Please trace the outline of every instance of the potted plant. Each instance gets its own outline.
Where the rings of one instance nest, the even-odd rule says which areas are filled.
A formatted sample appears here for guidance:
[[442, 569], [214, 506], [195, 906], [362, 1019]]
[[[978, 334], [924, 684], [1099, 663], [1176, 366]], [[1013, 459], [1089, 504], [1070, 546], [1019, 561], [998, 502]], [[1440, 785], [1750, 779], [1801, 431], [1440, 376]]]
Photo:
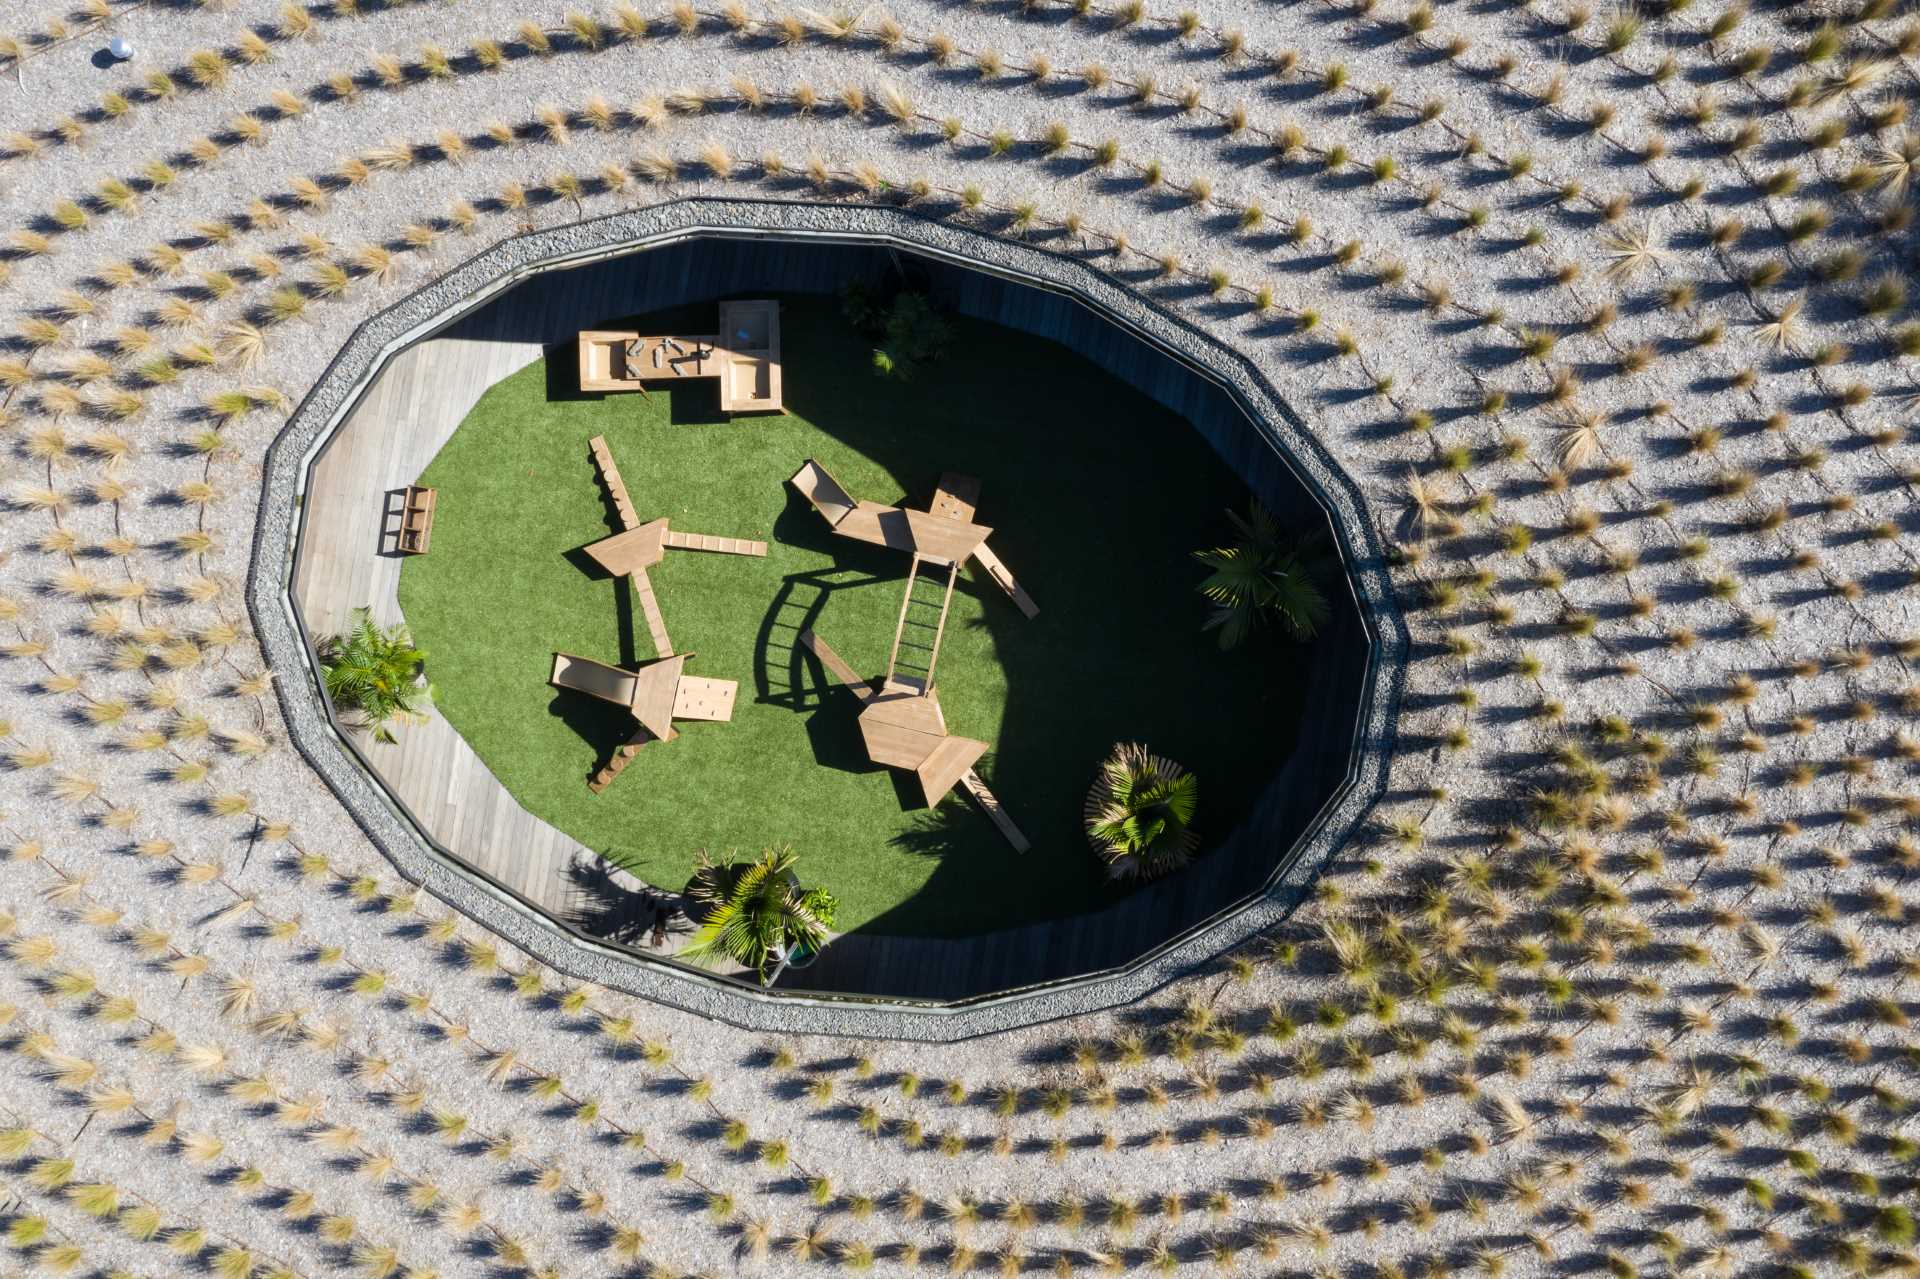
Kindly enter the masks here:
[[377, 741], [393, 743], [396, 739], [388, 723], [394, 719], [424, 719], [421, 702], [431, 700], [435, 690], [420, 677], [427, 653], [415, 647], [404, 623], [382, 629], [372, 621], [369, 608], [354, 609], [352, 626], [347, 631], [321, 639], [316, 648], [327, 694], [348, 724], [370, 730]]
[[811, 963], [829, 938], [837, 903], [823, 888], [802, 888], [792, 871], [798, 856], [790, 844], [765, 849], [751, 862], [714, 863], [703, 849], [686, 892], [692, 912], [702, 921], [699, 931], [679, 956], [705, 965], [727, 959], [755, 972], [763, 986], [771, 986], [787, 968]]
[[1175, 762], [1151, 754], [1143, 744], [1118, 744], [1103, 766], [1088, 794], [1084, 810], [1085, 826], [1091, 843], [1115, 879], [1152, 879], [1186, 866], [1199, 839], [1190, 826], [1197, 808], [1197, 777]]

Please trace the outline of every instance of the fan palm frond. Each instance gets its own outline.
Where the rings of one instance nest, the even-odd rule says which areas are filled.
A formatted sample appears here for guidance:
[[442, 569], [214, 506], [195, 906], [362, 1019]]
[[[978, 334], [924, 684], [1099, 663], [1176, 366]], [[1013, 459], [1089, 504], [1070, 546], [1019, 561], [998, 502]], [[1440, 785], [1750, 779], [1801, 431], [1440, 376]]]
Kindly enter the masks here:
[[1103, 764], [1087, 797], [1083, 815], [1090, 842], [1107, 863], [1114, 878], [1154, 878], [1180, 868], [1188, 862], [1199, 837], [1189, 828], [1197, 810], [1197, 777], [1176, 763], [1151, 754], [1143, 744], [1120, 744]]
[[822, 889], [801, 889], [792, 872], [798, 855], [790, 844], [766, 849], [753, 862], [716, 863], [702, 850], [687, 892], [688, 900], [704, 918], [701, 928], [679, 957], [705, 964], [729, 959], [758, 973], [763, 983], [768, 985], [798, 950], [819, 951], [829, 936], [836, 902]]
[[396, 740], [389, 725], [393, 719], [420, 716], [422, 702], [432, 700], [433, 688], [419, 678], [427, 653], [415, 647], [405, 624], [382, 628], [372, 620], [370, 610], [363, 608], [354, 611], [352, 626], [346, 632], [323, 639], [317, 647], [326, 688], [333, 704], [359, 726], [369, 728], [378, 741], [389, 742]]
[[1203, 628], [1218, 631], [1221, 648], [1231, 649], [1246, 641], [1262, 621], [1275, 617], [1294, 638], [1309, 638], [1332, 612], [1318, 581], [1325, 568], [1325, 545], [1317, 535], [1293, 541], [1270, 514], [1254, 502], [1246, 518], [1229, 511], [1228, 516], [1240, 537], [1234, 545], [1195, 552], [1195, 558], [1211, 571], [1197, 588], [1214, 606]]

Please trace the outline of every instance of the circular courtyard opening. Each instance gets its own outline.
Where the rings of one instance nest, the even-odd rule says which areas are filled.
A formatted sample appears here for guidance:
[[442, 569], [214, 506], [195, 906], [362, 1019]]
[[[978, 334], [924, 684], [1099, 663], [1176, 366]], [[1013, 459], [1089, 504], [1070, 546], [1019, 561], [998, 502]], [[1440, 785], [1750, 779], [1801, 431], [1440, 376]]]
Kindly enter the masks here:
[[[436, 709], [385, 744], [341, 726], [327, 705], [303, 747], [353, 805], [402, 868], [475, 913], [505, 909], [584, 962], [682, 1002], [918, 1004], [953, 1010], [1094, 1003], [1273, 921], [1307, 874], [1351, 833], [1377, 785], [1366, 744], [1381, 707], [1382, 639], [1366, 557], [1377, 551], [1347, 480], [1324, 460], [1244, 360], [1068, 259], [884, 211], [731, 204], [750, 227], [693, 201], [573, 229], [561, 254], [511, 241], [371, 323], [337, 364], [338, 400], [318, 389], [280, 443], [298, 447], [286, 607], [307, 651], [361, 609], [411, 628], [436, 687]], [[800, 878], [838, 898], [834, 940], [766, 992], [748, 975], [699, 971], [673, 958], [690, 931], [675, 912], [702, 849], [724, 862], [791, 842]], [[633, 393], [582, 389], [579, 331], [712, 335], [717, 306], [748, 299], [778, 308], [781, 412], [726, 413], [719, 380], [649, 381]], [[861, 704], [811, 644], [814, 636], [860, 678], [913, 669], [910, 576], [917, 574], [946, 732], [985, 744], [970, 770], [1025, 839], [1023, 851], [957, 786], [940, 804], [865, 748]], [[1199, 778], [1198, 855], [1183, 869], [1143, 884], [1115, 880], [1087, 843], [1081, 807], [1110, 747], [1137, 739]], [[1325, 611], [1309, 641], [1268, 628], [1228, 652], [1215, 643], [1195, 552], [1233, 544], [1257, 503], [1291, 544], [1323, 545]], [[730, 720], [681, 722], [590, 790], [634, 732], [629, 709], [548, 684], [556, 651], [629, 672], [690, 651], [685, 672], [735, 685]], [[845, 535], [787, 479], [809, 460], [860, 503], [902, 513], [934, 511], [957, 476], [999, 571], [945, 565]], [[633, 522], [764, 547], [764, 554], [667, 554], [638, 578], [608, 573], [589, 548], [623, 530], [596, 453], [625, 481]], [[946, 332], [939, 354], [904, 378], [875, 371], [890, 335], [858, 314], [904, 295], [927, 303]], [[419, 488], [434, 492], [428, 553], [410, 556], [396, 543], [395, 511]], [[868, 226], [795, 226], [812, 214], [867, 218]]]

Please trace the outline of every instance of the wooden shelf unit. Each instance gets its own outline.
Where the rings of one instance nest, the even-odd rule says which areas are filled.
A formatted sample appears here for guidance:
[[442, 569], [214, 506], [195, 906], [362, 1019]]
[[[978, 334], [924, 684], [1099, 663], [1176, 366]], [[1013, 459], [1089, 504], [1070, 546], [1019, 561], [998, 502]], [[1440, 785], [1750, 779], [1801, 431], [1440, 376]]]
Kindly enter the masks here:
[[724, 412], [780, 411], [782, 407], [780, 326], [777, 302], [755, 300], [722, 302], [719, 307], [720, 405]]
[[428, 552], [438, 490], [410, 484], [403, 489], [401, 520], [396, 543], [399, 552], [406, 555], [420, 555]]

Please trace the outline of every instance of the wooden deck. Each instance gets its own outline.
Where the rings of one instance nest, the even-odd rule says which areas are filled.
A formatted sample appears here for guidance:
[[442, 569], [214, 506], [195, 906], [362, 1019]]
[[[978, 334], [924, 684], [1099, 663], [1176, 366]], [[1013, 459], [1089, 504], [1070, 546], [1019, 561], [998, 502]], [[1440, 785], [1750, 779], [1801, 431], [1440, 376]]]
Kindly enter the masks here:
[[[487, 387], [542, 357], [541, 343], [459, 336], [457, 330], [412, 347], [395, 358], [342, 425], [312, 469], [305, 497], [306, 522], [293, 587], [308, 629], [316, 637], [343, 629], [353, 608], [366, 605], [382, 625], [403, 620], [396, 594], [403, 560], [381, 536], [389, 492], [412, 485]], [[451, 726], [435, 712], [425, 723], [402, 728], [397, 745], [382, 745], [363, 737], [358, 743], [384, 782], [438, 841], [535, 903], [563, 914], [576, 904], [567, 864], [590, 851], [520, 807]]]

